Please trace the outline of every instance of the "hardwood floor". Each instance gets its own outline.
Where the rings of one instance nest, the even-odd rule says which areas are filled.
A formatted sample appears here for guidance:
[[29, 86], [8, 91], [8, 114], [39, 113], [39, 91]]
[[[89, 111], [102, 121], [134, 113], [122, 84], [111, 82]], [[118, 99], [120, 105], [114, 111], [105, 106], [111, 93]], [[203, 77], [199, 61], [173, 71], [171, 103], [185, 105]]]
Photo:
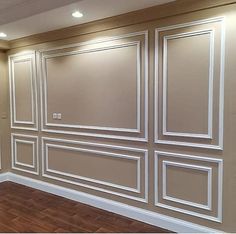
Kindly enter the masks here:
[[149, 225], [118, 215], [70, 200], [30, 188], [10, 182], [4, 182], [0, 184], [0, 232], [79, 232], [141, 232], [158, 233], [169, 232], [160, 228]]

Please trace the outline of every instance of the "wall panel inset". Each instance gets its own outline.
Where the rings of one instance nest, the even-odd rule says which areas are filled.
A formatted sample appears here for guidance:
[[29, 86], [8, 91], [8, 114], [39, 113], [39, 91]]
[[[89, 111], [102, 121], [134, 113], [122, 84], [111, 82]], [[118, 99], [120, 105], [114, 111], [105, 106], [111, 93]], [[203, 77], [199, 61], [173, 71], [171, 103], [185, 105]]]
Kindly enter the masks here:
[[203, 156], [196, 156], [167, 152], [155, 151], [155, 204], [156, 206], [190, 215], [217, 222], [222, 222], [222, 188], [223, 166], [223, 160], [221, 159], [211, 158]]
[[18, 134], [11, 133], [11, 149], [12, 165], [12, 169], [21, 171], [33, 174], [39, 174], [38, 155], [38, 137], [36, 136]]
[[29, 52], [29, 53], [10, 55], [9, 58], [9, 74], [11, 109], [11, 127], [17, 129], [34, 130], [38, 130], [38, 123], [37, 100], [37, 96], [36, 73], [35, 56], [35, 52]]
[[70, 134], [112, 138], [119, 139], [145, 141], [147, 140], [147, 67], [147, 32], [140, 32], [107, 39], [99, 42], [88, 42], [42, 51], [41, 55], [42, 67], [42, 82], [43, 86], [42, 93], [43, 100], [42, 115], [42, 123], [43, 131], [50, 132], [66, 133]]
[[223, 102], [224, 80], [224, 18], [217, 18], [206, 20], [193, 22], [156, 29], [155, 71], [155, 143], [200, 147], [207, 148], [223, 149]]
[[127, 198], [143, 202], [147, 202], [147, 159], [148, 155], [146, 150], [119, 146], [66, 140], [60, 139], [43, 137], [42, 149], [43, 159], [43, 176], [61, 181], [78, 185], [83, 187], [108, 193]]

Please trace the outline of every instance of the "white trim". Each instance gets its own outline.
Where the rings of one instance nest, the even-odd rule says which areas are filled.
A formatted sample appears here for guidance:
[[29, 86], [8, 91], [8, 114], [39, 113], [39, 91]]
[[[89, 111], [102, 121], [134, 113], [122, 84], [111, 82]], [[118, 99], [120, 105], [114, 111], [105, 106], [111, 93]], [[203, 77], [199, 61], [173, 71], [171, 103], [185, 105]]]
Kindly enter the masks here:
[[223, 233], [223, 231], [212, 229], [208, 227], [196, 224], [154, 212], [122, 203], [104, 198], [85, 193], [67, 188], [56, 185], [51, 184], [43, 181], [33, 179], [8, 172], [0, 175], [0, 181], [10, 181], [49, 193], [63, 197], [92, 206], [98, 208], [124, 216], [130, 218], [137, 220], [175, 232], [180, 233]]
[[[195, 165], [191, 164], [180, 163], [169, 161], [164, 161], [162, 162], [163, 170], [162, 190], [162, 199], [171, 201], [179, 203], [186, 205], [195, 207], [207, 210], [211, 210], [212, 208], [212, 168], [208, 167]], [[168, 165], [178, 167], [184, 168], [188, 168], [192, 170], [197, 170], [207, 172], [208, 177], [207, 194], [207, 203], [206, 205], [204, 204], [193, 202], [186, 200], [173, 197], [169, 195], [167, 195], [167, 184], [166, 180], [167, 174], [166, 170]]]
[[9, 173], [10, 172], [3, 172], [5, 173], [0, 173], [0, 183], [8, 181]]
[[[41, 126], [43, 132], [59, 133], [73, 135], [88, 136], [105, 138], [125, 140], [138, 141], [147, 142], [148, 132], [148, 31], [140, 31], [142, 32], [137, 32], [123, 35], [119, 36], [111, 37], [101, 40], [94, 40], [68, 45], [57, 47], [50, 49], [41, 50], [41, 67], [40, 72], [41, 70], [41, 83], [40, 87], [41, 97]], [[77, 50], [69, 52], [61, 53], [54, 55], [48, 55], [51, 57], [72, 54], [82, 53], [91, 51], [102, 50], [106, 49], [113, 48], [130, 45], [137, 45], [137, 70], [138, 74], [137, 78], [138, 82], [137, 89], [137, 129], [116, 128], [108, 127], [91, 126], [60, 124], [48, 123], [43, 121], [46, 120], [45, 115], [47, 118], [47, 109], [45, 103], [47, 103], [45, 95], [45, 87], [46, 89], [45, 80], [46, 78], [45, 61], [43, 53], [55, 50], [77, 47], [85, 45], [91, 45], [97, 43], [114, 41], [119, 39], [123, 39], [136, 36], [145, 35], [144, 48], [144, 87], [144, 123], [143, 127], [144, 131], [144, 136], [140, 137], [136, 137], [123, 135], [114, 135], [95, 133], [82, 132], [66, 130], [47, 129], [43, 126], [55, 127], [81, 129], [93, 130], [102, 131], [108, 131], [130, 133], [141, 133], [141, 68], [141, 56], [140, 41], [136, 41], [117, 44], [116, 46], [106, 46], [99, 48], [95, 49]]]
[[[31, 168], [35, 168], [35, 143], [34, 141], [30, 141], [15, 139], [14, 142], [15, 155], [14, 153], [15, 161], [15, 165], [18, 165]], [[26, 164], [18, 161], [17, 152], [17, 143], [22, 143], [32, 145], [33, 150], [33, 154], [32, 156], [33, 160], [33, 164]]]
[[[42, 176], [64, 182], [73, 184], [91, 189], [100, 191], [131, 199], [143, 202], [147, 202], [148, 198], [148, 189], [147, 184], [148, 180], [147, 175], [148, 177], [148, 154], [147, 150], [125, 147], [87, 142], [75, 141], [53, 138], [42, 137]], [[48, 147], [61, 148], [69, 150], [83, 152], [87, 152], [112, 157], [124, 158], [137, 161], [137, 187], [135, 188], [124, 186], [117, 184], [100, 180], [95, 179], [77, 175], [70, 173], [63, 172], [53, 169], [49, 169], [48, 164]], [[54, 143], [55, 144], [49, 144], [45, 142], [47, 141], [63, 143], [69, 143], [75, 145], [101, 147], [109, 149], [124, 150], [135, 152], [143, 153], [144, 159], [144, 171], [143, 175], [145, 176], [144, 185], [144, 197], [138, 197], [119, 192], [114, 191], [83, 183], [82, 181], [88, 182], [96, 184], [110, 187], [121, 190], [126, 191], [133, 193], [141, 194], [141, 160], [140, 162], [141, 157], [137, 156], [114, 153], [109, 151], [95, 150], [83, 148], [67, 146]], [[65, 179], [57, 176], [58, 175], [69, 177], [80, 181], [74, 181], [69, 179]], [[55, 175], [46, 174], [48, 172]]]
[[[197, 138], [212, 139], [212, 131], [213, 119], [212, 121], [213, 113], [212, 115], [213, 109], [213, 84], [214, 62], [214, 30], [212, 29], [207, 29], [205, 30], [191, 31], [184, 33], [175, 34], [166, 36], [164, 36], [163, 57], [163, 128], [163, 135], [166, 136], [175, 136], [186, 137]], [[207, 134], [192, 133], [182, 132], [172, 132], [167, 130], [167, 86], [168, 74], [167, 70], [168, 58], [167, 54], [168, 48], [168, 40], [177, 39], [195, 36], [204, 35], [209, 33], [210, 37], [210, 43], [209, 48], [210, 46], [209, 55], [209, 73], [208, 86], [209, 84], [208, 93], [208, 130]]]
[[[38, 137], [29, 135], [17, 134], [12, 133], [11, 136], [11, 167], [12, 169], [21, 171], [37, 175], [39, 175], [39, 166], [38, 143]], [[18, 141], [20, 143], [33, 145], [32, 146], [33, 148], [33, 156], [32, 154], [33, 161], [33, 165], [24, 163], [18, 161], [17, 156], [17, 145]], [[25, 138], [30, 140], [26, 140], [16, 139], [18, 138]], [[21, 166], [23, 167], [25, 168], [21, 168]]]
[[[155, 206], [161, 207], [167, 209], [168, 209], [185, 214], [190, 215], [204, 219], [209, 220], [220, 223], [222, 223], [222, 196], [223, 190], [222, 192], [223, 174], [223, 161], [222, 159], [212, 158], [200, 156], [175, 153], [166, 152], [160, 151], [155, 151], [154, 154], [154, 171], [155, 175], [154, 176], [155, 198]], [[182, 158], [188, 160], [192, 160], [204, 162], [215, 163], [218, 165], [218, 181], [217, 185], [218, 189], [217, 198], [218, 196], [217, 205], [217, 214], [216, 216], [208, 215], [193, 211], [176, 207], [169, 205], [164, 204], [159, 201], [158, 176], [158, 163], [159, 155], [166, 157], [178, 158]], [[209, 187], [209, 182], [211, 187], [213, 183], [210, 183], [211, 177], [208, 177], [208, 189]], [[210, 195], [211, 197], [211, 202], [212, 200], [212, 192], [208, 193], [208, 200]], [[197, 207], [201, 209], [203, 208], [201, 207]], [[188, 204], [186, 205], [190, 205], [192, 204]], [[182, 202], [177, 201], [180, 203]], [[197, 206], [192, 206], [195, 207]]]
[[[109, 131], [113, 131], [133, 133], [140, 133], [141, 125], [140, 127], [141, 103], [141, 98], [140, 94], [141, 84], [140, 85], [141, 79], [140, 80], [141, 74], [141, 70], [140, 66], [141, 62], [140, 63], [141, 58], [140, 43], [139, 41], [132, 41], [134, 42], [121, 43], [116, 45], [110, 46], [105, 46], [101, 48], [85, 49], [79, 49], [67, 52], [61, 52], [48, 55], [43, 55], [42, 53], [42, 66], [43, 82], [44, 90], [43, 94], [44, 100], [44, 114], [45, 126], [58, 127], [63, 127], [81, 129], [98, 130]], [[48, 106], [47, 108], [48, 99], [47, 92], [48, 94], [47, 87], [47, 64], [46, 66], [47, 59], [66, 56], [82, 54], [101, 51], [117, 49], [126, 47], [130, 47], [131, 46], [136, 46], [137, 77], [136, 78], [137, 82], [136, 109], [137, 109], [136, 116], [137, 121], [135, 129], [112, 127], [91, 126], [85, 125], [62, 124], [54, 123], [48, 123]]]
[[[11, 55], [8, 56], [9, 75], [10, 103], [10, 110], [11, 128], [16, 129], [30, 130], [37, 131], [38, 129], [38, 113], [37, 94], [37, 90], [36, 69], [36, 52], [34, 51], [29, 51], [25, 53], [19, 53]], [[30, 62], [30, 66], [31, 92], [31, 106], [32, 112], [31, 121], [19, 120], [16, 119], [16, 106], [15, 99], [16, 101], [15, 94], [15, 79], [14, 68], [14, 64], [20, 62], [25, 62], [23, 61], [28, 61]], [[24, 125], [28, 125], [29, 126], [24, 126]]]
[[[223, 126], [224, 104], [224, 76], [225, 44], [225, 17], [217, 17], [208, 19], [190, 22], [181, 24], [173, 25], [161, 28], [156, 28], [155, 31], [155, 93], [155, 98], [154, 102], [155, 108], [155, 128], [154, 126], [155, 132], [155, 143], [160, 144], [176, 145], [194, 147], [212, 149], [223, 150]], [[158, 76], [159, 78], [158, 69], [158, 60], [159, 32], [165, 31], [187, 27], [200, 25], [218, 22], [222, 23], [221, 24], [221, 52], [220, 63], [221, 61], [220, 70], [220, 79], [219, 102], [219, 130], [218, 143], [217, 145], [213, 144], [177, 141], [167, 140], [163, 140], [159, 139], [158, 134], [159, 125], [158, 120]], [[212, 139], [212, 120], [213, 116], [212, 112], [213, 100], [213, 72], [210, 65], [209, 71], [209, 84], [208, 115], [208, 134], [199, 134], [185, 133], [169, 132], [165, 131], [164, 121], [166, 121], [166, 116], [163, 110], [163, 135], [170, 136], [194, 138]], [[214, 66], [213, 56], [214, 50], [214, 42], [212, 41], [210, 48], [211, 52], [210, 64]], [[190, 34], [195, 32], [181, 33], [180, 36]], [[211, 36], [211, 40], [213, 40], [213, 34]], [[166, 38], [171, 37], [170, 35]], [[203, 32], [203, 30], [199, 32]], [[165, 100], [162, 101], [165, 102]]]
[[[45, 168], [45, 172], [50, 172], [56, 174], [73, 178], [81, 180], [99, 184], [108, 186], [128, 191], [138, 193], [140, 193], [140, 186], [139, 182], [141, 182], [140, 179], [140, 157], [114, 153], [103, 151], [87, 149], [85, 149], [77, 147], [72, 147], [60, 145], [52, 144], [47, 144], [46, 142], [45, 147], [46, 145], [45, 156], [45, 162], [46, 166]], [[136, 180], [137, 178], [137, 183], [136, 188], [129, 187], [120, 185], [115, 183], [112, 183], [101, 180], [94, 179], [82, 176], [78, 176], [74, 174], [70, 173], [63, 172], [53, 169], [49, 169], [48, 164], [48, 154], [49, 148], [61, 149], [65, 149], [71, 151], [82, 152], [86, 152], [94, 154], [98, 154], [110, 157], [121, 158], [131, 160], [133, 160], [137, 162], [137, 167], [136, 171], [137, 175]]]

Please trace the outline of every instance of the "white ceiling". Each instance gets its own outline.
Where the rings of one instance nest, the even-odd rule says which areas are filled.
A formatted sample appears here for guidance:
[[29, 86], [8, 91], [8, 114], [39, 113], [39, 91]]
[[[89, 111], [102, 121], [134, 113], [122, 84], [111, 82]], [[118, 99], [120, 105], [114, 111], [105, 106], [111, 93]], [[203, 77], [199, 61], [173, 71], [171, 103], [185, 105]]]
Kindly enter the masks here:
[[[6, 40], [11, 40], [39, 33], [75, 25], [93, 21], [141, 9], [170, 2], [175, 0], [0, 0], [0, 32], [4, 32], [8, 35]], [[81, 18], [73, 18], [71, 15], [73, 11], [77, 10], [78, 8], [85, 16]]]

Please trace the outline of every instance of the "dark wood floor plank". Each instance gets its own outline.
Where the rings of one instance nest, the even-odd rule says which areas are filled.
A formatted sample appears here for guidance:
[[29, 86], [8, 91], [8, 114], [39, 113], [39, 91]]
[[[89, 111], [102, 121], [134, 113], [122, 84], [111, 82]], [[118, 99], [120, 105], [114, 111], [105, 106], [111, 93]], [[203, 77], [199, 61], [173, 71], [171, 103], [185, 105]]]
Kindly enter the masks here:
[[155, 233], [166, 233], [169, 231], [163, 229], [130, 219], [125, 217], [77, 202], [51, 194], [10, 182], [4, 182], [0, 184], [0, 232], [12, 232], [54, 233], [82, 233], [86, 232], [95, 233], [110, 233], [114, 232], [121, 233], [125, 232], [130, 233], [144, 232]]

